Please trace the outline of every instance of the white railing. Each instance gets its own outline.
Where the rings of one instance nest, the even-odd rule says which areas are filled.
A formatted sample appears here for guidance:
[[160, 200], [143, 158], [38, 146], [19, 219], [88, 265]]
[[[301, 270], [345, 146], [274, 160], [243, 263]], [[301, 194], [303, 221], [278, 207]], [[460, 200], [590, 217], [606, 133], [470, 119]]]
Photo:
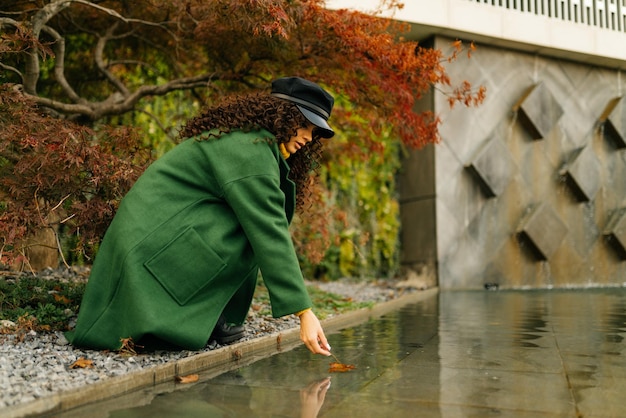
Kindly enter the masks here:
[[626, 0], [468, 0], [477, 3], [481, 3], [509, 9], [562, 20], [615, 31], [626, 32]]

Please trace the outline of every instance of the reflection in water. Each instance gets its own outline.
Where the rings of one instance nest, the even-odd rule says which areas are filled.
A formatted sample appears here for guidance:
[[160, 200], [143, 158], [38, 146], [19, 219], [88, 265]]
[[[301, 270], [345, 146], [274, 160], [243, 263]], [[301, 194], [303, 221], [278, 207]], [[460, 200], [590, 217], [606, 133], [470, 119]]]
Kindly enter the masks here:
[[606, 338], [607, 342], [614, 342], [618, 343], [623, 341], [624, 337], [620, 334], [626, 333], [626, 301], [622, 299], [617, 299], [611, 306], [606, 316], [605, 323], [607, 334]]
[[547, 323], [546, 319], [547, 313], [547, 308], [544, 299], [532, 298], [528, 304], [528, 306], [521, 307], [519, 326], [518, 323], [515, 330], [519, 332], [516, 335], [516, 341], [521, 347], [534, 348], [538, 348], [541, 346], [536, 342], [532, 342], [533, 340], [537, 340], [542, 338], [546, 332]]
[[319, 381], [315, 381], [311, 383], [304, 389], [300, 390], [301, 409], [300, 418], [316, 418], [324, 402], [327, 390], [330, 388], [332, 378], [328, 377]]
[[[400, 413], [392, 416], [403, 416], [403, 408], [393, 408], [395, 393], [405, 387], [395, 388], [383, 382], [384, 378], [395, 375], [400, 364], [413, 354], [421, 352], [437, 334], [438, 311], [438, 297], [434, 292], [432, 297], [417, 305], [411, 305], [378, 319], [328, 336], [334, 353], [343, 362], [356, 365], [356, 369], [343, 373], [332, 373], [332, 389], [330, 384], [329, 365], [335, 359], [312, 355], [303, 347], [268, 357], [255, 363], [211, 378], [200, 375], [200, 382], [190, 385], [179, 385], [165, 389], [163, 393], [143, 397], [143, 405], [120, 409], [121, 402], [108, 408], [115, 410], [102, 414], [103, 408], [93, 407], [80, 410], [76, 416], [123, 418], [146, 417], [253, 417], [347, 416], [362, 407], [362, 417], [379, 416], [381, 410], [388, 411], [396, 409]], [[359, 398], [369, 386], [375, 393], [375, 404]], [[382, 382], [383, 388], [374, 389], [373, 382]], [[406, 411], [407, 416], [414, 416], [412, 409]], [[429, 376], [423, 376], [424, 381], [433, 382]]]
[[198, 384], [171, 386], [168, 393], [144, 396], [144, 405], [123, 409], [119, 404], [105, 409], [97, 405], [73, 413], [77, 416], [128, 418], [145, 417], [347, 417], [438, 417], [535, 416], [624, 416], [623, 400], [626, 396], [626, 343], [626, 289], [599, 289], [580, 291], [448, 291], [364, 324], [328, 336], [335, 355], [344, 362], [356, 365], [356, 370], [332, 374], [332, 390], [327, 370], [332, 359], [312, 355], [303, 346], [214, 377], [201, 377]]
[[[205, 385], [196, 385], [187, 389], [156, 396], [150, 405], [112, 412], [109, 416], [113, 418], [128, 418], [177, 417], [185, 418], [202, 417], [247, 417], [264, 416], [265, 407], [259, 408], [265, 402], [259, 402], [258, 395], [254, 393], [258, 388], [248, 386], [242, 376], [236, 373], [232, 373], [222, 380], [222, 385], [218, 386], [209, 384]], [[284, 415], [269, 414], [273, 416], [293, 416], [301, 418], [316, 418], [323, 405], [327, 392], [331, 385], [331, 376], [313, 381], [299, 391], [299, 408], [296, 401]], [[232, 379], [231, 384], [226, 383]]]

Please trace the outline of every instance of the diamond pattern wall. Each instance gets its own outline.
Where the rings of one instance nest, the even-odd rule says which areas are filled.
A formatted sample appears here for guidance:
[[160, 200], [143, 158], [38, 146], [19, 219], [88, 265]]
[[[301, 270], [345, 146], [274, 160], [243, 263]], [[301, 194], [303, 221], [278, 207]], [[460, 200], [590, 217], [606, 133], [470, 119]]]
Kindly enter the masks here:
[[561, 220], [558, 214], [548, 205], [541, 204], [529, 211], [522, 221], [518, 232], [521, 239], [524, 243], [530, 246], [535, 256], [540, 260], [547, 260], [551, 257], [561, 244], [567, 232], [567, 227]]
[[[619, 78], [615, 70], [482, 45], [469, 59], [457, 61], [447, 67], [453, 83], [468, 80], [471, 84], [487, 86], [487, 100], [478, 108], [450, 108], [444, 96], [435, 94], [421, 105], [442, 117], [441, 143], [412, 153], [410, 162], [415, 165], [400, 174], [401, 193], [403, 265], [408, 269], [433, 272], [440, 288], [483, 288], [486, 283], [497, 283], [500, 288], [557, 287], [622, 284], [626, 275], [626, 159], [622, 150], [626, 145], [626, 105], [619, 91]], [[452, 40], [436, 37], [434, 46], [445, 50]], [[421, 152], [426, 152], [428, 164], [420, 164]], [[425, 239], [426, 235], [418, 231], [431, 231], [432, 242]]]
[[593, 151], [590, 147], [585, 147], [575, 152], [561, 172], [575, 197], [580, 201], [593, 201], [601, 185], [600, 172], [600, 163]]
[[546, 137], [559, 120], [563, 113], [563, 110], [561, 106], [543, 82], [530, 87], [514, 107], [514, 111], [519, 111], [520, 120], [525, 127], [529, 132], [533, 139], [541, 139]]
[[600, 122], [604, 124], [605, 131], [608, 138], [613, 141], [617, 148], [626, 148], [626, 105], [624, 95], [610, 100], [606, 107], [605, 111], [600, 118]]
[[466, 167], [481, 186], [486, 196], [490, 197], [494, 197], [502, 193], [509, 181], [513, 171], [513, 161], [509, 152], [502, 142], [496, 139], [490, 138], [486, 142], [478, 151], [471, 161]]
[[618, 256], [623, 260], [626, 260], [626, 207], [616, 211], [611, 217], [604, 233], [609, 243], [615, 251]]

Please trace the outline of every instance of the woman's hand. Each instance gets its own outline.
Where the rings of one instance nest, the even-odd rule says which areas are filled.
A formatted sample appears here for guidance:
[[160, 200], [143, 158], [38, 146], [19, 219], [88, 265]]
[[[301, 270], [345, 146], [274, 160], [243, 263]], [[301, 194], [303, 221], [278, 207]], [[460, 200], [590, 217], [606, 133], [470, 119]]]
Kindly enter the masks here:
[[320, 322], [312, 310], [308, 310], [300, 315], [300, 337], [303, 342], [310, 351], [315, 354], [322, 354], [327, 356], [331, 355], [330, 350], [331, 348], [326, 338]]

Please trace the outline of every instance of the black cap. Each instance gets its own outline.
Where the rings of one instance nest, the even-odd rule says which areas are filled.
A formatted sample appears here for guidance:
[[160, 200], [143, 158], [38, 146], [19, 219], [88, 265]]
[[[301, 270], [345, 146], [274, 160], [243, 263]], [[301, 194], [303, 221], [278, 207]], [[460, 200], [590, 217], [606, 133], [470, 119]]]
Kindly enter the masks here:
[[296, 77], [286, 77], [273, 80], [271, 94], [276, 97], [293, 102], [299, 109], [309, 122], [316, 126], [320, 135], [325, 138], [331, 138], [335, 133], [327, 122], [330, 116], [334, 102], [334, 98], [317, 84], [302, 78]]

